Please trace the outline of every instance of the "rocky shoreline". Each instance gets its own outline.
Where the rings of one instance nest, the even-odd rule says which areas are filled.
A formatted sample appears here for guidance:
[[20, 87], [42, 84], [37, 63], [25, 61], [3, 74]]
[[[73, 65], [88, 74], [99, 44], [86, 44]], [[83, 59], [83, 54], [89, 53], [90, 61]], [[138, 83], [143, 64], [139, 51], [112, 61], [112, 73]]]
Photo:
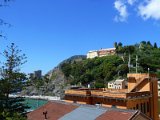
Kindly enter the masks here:
[[14, 95], [10, 94], [9, 97], [22, 97], [27, 98], [36, 99], [49, 100], [49, 101], [54, 100], [61, 100], [60, 97], [54, 96], [48, 96], [36, 95], [38, 96], [34, 95], [33, 96], [23, 95], [25, 96], [18, 95]]

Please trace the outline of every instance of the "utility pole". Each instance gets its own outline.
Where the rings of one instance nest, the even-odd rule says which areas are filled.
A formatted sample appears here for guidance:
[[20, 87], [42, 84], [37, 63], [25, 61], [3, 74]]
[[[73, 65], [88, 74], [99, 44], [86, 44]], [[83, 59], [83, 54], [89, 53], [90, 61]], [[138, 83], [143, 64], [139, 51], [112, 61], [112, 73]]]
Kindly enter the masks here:
[[148, 83], [149, 81], [149, 74], [150, 68], [148, 68]]

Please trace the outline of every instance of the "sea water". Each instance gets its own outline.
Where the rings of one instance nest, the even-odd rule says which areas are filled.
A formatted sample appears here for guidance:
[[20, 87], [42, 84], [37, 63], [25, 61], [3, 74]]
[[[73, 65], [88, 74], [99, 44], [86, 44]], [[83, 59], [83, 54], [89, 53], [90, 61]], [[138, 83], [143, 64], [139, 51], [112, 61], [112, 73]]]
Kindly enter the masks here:
[[27, 111], [31, 111], [35, 110], [40, 107], [47, 103], [49, 101], [40, 99], [35, 99], [25, 98], [25, 104], [30, 107]]

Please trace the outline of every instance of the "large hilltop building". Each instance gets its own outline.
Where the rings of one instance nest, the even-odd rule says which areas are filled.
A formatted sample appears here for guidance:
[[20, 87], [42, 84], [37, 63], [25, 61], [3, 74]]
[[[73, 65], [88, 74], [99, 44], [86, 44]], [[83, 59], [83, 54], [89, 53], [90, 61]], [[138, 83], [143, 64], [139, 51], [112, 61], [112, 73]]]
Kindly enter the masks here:
[[129, 74], [127, 75], [128, 79], [128, 89], [96, 89], [81, 89], [71, 90], [73, 89], [67, 90], [65, 92], [65, 101], [68, 102], [72, 103], [89, 104], [94, 105], [99, 104], [100, 106], [107, 107], [124, 109], [128, 109], [139, 110], [144, 114], [154, 120], [158, 120], [158, 96], [157, 79], [156, 75], [150, 74], [145, 74], [138, 73], [134, 74]]
[[115, 53], [116, 48], [109, 48], [107, 49], [93, 50], [88, 52], [87, 54], [87, 58], [91, 58], [100, 57], [111, 55], [114, 55]]

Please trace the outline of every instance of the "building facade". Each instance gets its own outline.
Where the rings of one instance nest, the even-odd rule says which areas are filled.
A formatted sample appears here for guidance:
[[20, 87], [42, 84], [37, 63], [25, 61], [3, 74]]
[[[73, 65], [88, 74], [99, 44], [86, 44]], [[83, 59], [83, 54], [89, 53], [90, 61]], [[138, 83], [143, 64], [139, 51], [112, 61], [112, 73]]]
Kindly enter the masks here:
[[97, 57], [101, 57], [110, 55], [114, 55], [116, 52], [116, 48], [109, 48], [107, 49], [96, 50], [90, 51], [87, 53], [87, 58], [92, 58], [90, 59]]
[[87, 54], [87, 58], [92, 58], [90, 59], [97, 57], [98, 57], [98, 51], [96, 50], [92, 50], [94, 51], [89, 51]]
[[147, 74], [128, 74], [128, 89], [107, 89], [101, 90], [103, 89], [98, 90], [92, 89], [84, 89], [70, 90], [66, 90], [65, 93], [65, 100], [66, 102], [70, 102], [84, 104], [89, 104], [93, 105], [98, 104], [105, 107], [110, 107], [114, 108], [127, 109], [139, 110], [143, 113], [149, 117], [154, 120], [158, 120], [158, 102], [157, 79], [155, 75]]
[[116, 81], [112, 81], [108, 82], [108, 89], [114, 89], [114, 82]]
[[34, 71], [34, 73], [30, 73], [29, 76], [31, 80], [36, 79], [41, 79], [42, 77], [42, 71], [40, 70], [36, 70], [38, 71]]
[[38, 71], [34, 71], [34, 77], [40, 79], [42, 78], [42, 71], [40, 70], [36, 70]]

